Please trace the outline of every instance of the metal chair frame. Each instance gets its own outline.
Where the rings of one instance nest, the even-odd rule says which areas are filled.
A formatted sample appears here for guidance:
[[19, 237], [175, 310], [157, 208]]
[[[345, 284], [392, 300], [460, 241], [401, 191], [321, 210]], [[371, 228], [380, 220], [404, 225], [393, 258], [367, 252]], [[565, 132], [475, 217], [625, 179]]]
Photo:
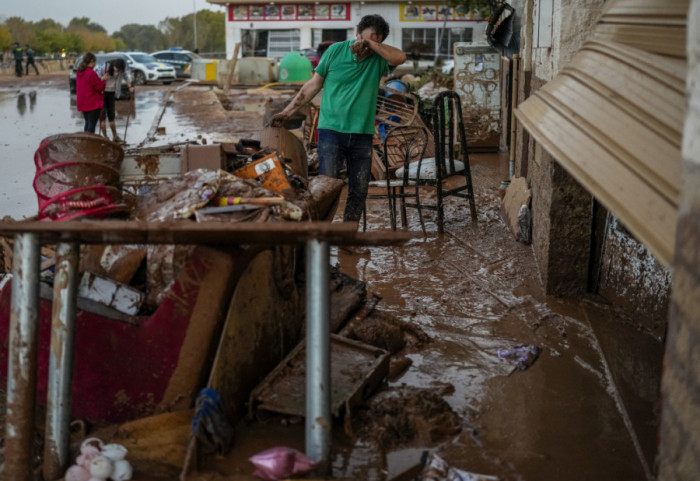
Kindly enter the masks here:
[[[389, 130], [382, 143], [382, 153], [381, 158], [386, 179], [370, 182], [370, 186], [386, 186], [386, 193], [369, 195], [368, 198], [388, 198], [391, 228], [395, 231], [397, 226], [397, 201], [400, 201], [402, 227], [407, 230], [408, 225], [406, 207], [413, 207], [417, 209], [422, 230], [426, 232], [421, 208], [419, 184], [409, 178], [409, 164], [417, 162], [419, 171], [429, 139], [429, 133], [424, 126], [406, 125], [394, 127]], [[393, 178], [397, 166], [404, 166], [402, 178]], [[363, 227], [366, 231], [366, 210], [363, 214]], [[416, 198], [415, 203], [407, 203], [406, 198]], [[413, 192], [407, 191], [407, 187], [413, 187]]]
[[[438, 94], [433, 103], [433, 129], [435, 148], [436, 178], [430, 179], [420, 178], [420, 166], [419, 166], [417, 178], [408, 179], [418, 186], [423, 185], [436, 187], [437, 197], [437, 203], [433, 205], [422, 205], [422, 208], [437, 211], [438, 234], [444, 233], [444, 207], [443, 198], [450, 196], [457, 196], [468, 200], [472, 220], [477, 221], [476, 210], [467, 144], [459, 95], [453, 91], [447, 91]], [[464, 172], [466, 184], [452, 189], [445, 189], [442, 182], [450, 176], [455, 174], [455, 120], [463, 156]], [[445, 159], [449, 162], [449, 173], [445, 169]]]

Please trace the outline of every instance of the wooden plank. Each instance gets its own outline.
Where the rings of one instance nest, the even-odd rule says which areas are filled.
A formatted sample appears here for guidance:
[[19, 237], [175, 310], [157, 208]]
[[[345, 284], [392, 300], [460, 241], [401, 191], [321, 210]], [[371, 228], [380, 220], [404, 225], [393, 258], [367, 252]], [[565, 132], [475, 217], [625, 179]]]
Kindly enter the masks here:
[[412, 238], [410, 233], [389, 231], [357, 232], [357, 226], [353, 223], [308, 222], [241, 223], [231, 224], [216, 222], [156, 222], [105, 220], [105, 221], [31, 222], [0, 222], [0, 235], [13, 235], [23, 233], [41, 234], [43, 243], [75, 241], [88, 244], [185, 244], [220, 245], [260, 244], [264, 245], [293, 244], [301, 244], [313, 239], [323, 240], [335, 245], [399, 245]]
[[675, 241], [675, 233], [678, 216], [676, 206], [663, 197], [652, 187], [600, 145], [592, 141], [589, 136], [572, 125], [570, 119], [550, 107], [539, 96], [534, 95], [520, 106], [516, 112], [517, 117], [538, 143], [555, 157], [560, 164], [590, 192], [618, 217], [633, 234], [644, 243], [659, 260], [667, 265], [672, 264]]
[[229, 67], [228, 73], [226, 77], [224, 89], [224, 95], [228, 95], [234, 74], [238, 58], [239, 52], [241, 47], [241, 43], [239, 42], [235, 44], [234, 52]]

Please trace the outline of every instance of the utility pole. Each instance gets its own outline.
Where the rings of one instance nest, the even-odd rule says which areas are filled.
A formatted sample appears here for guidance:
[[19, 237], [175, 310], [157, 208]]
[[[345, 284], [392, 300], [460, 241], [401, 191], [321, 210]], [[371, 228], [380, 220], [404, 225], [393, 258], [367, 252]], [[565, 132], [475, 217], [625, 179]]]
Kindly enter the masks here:
[[196, 7], [196, 0], [193, 0], [193, 7], [194, 27], [194, 49], [197, 53], [198, 51], [197, 38], [197, 23], [196, 14], [197, 16]]

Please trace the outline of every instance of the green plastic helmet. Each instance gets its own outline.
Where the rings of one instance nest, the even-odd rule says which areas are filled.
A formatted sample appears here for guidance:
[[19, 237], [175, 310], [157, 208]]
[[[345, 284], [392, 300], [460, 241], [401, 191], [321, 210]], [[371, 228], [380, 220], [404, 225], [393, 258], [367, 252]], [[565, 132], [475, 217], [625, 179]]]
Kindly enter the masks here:
[[290, 52], [281, 59], [279, 66], [279, 82], [291, 82], [306, 81], [311, 78], [313, 69], [311, 62], [302, 52]]

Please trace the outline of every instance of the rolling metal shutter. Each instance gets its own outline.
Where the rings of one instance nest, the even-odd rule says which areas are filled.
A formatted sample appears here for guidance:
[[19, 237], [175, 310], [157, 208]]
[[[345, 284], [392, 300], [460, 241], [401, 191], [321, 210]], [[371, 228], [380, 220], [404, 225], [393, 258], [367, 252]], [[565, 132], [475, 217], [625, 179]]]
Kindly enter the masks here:
[[686, 108], [685, 88], [686, 76], [685, 42], [688, 0], [619, 0], [608, 3], [591, 36], [572, 60], [557, 76], [520, 105], [515, 114], [537, 142], [544, 148], [588, 190], [623, 222], [626, 227], [663, 263], [672, 264], [681, 178], [681, 140]]

